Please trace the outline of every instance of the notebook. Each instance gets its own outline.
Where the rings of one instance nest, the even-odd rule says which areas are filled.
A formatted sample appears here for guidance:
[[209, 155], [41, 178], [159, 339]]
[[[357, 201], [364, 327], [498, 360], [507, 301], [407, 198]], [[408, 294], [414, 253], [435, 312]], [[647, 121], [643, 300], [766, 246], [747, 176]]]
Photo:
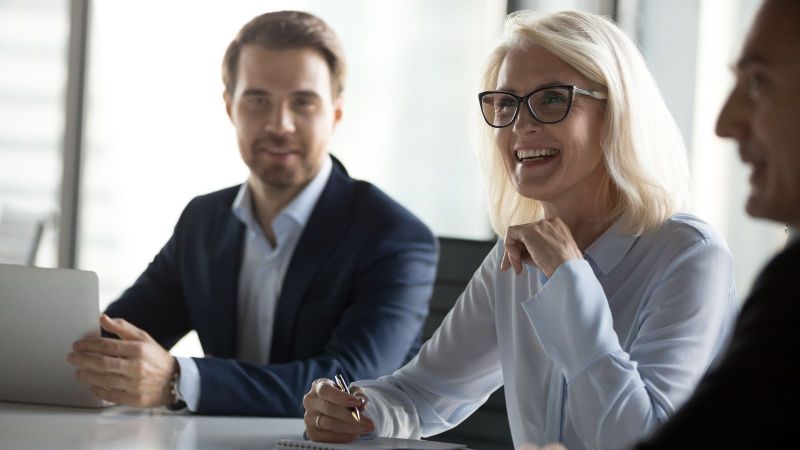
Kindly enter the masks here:
[[62, 269], [49, 269], [23, 266], [0, 264], [0, 362], [0, 401], [7, 401], [88, 407], [102, 407], [108, 404], [94, 396], [87, 386], [74, 378], [75, 368], [67, 363], [66, 358], [73, 342], [90, 334], [99, 334], [98, 278], [93, 272]]
[[276, 443], [276, 450], [312, 449], [319, 450], [352, 450], [375, 449], [412, 450], [452, 450], [465, 449], [466, 445], [434, 441], [381, 437], [376, 438], [361, 438], [349, 443], [342, 444], [318, 442], [300, 439], [279, 439]]

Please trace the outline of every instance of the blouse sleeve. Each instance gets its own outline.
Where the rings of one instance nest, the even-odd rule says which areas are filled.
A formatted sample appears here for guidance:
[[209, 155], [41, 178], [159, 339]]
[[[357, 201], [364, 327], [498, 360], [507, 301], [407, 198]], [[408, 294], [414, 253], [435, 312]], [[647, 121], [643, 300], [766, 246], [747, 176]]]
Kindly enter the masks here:
[[374, 421], [377, 435], [413, 438], [436, 434], [457, 425], [483, 404], [491, 393], [501, 386], [502, 379], [494, 317], [492, 294], [499, 264], [498, 252], [502, 252], [502, 246], [495, 246], [474, 275], [452, 309], [429, 341], [424, 344], [416, 357], [393, 374], [373, 381], [360, 381], [355, 384], [366, 389], [369, 400], [365, 414]]
[[606, 295], [587, 260], [569, 261], [558, 268], [537, 295], [522, 304], [530, 321], [549, 356], [562, 370], [567, 384], [565, 402], [575, 429], [587, 449], [614, 449], [625, 448], [652, 431], [686, 399], [707, 367], [717, 349], [718, 338], [725, 325], [733, 295], [732, 258], [723, 244], [709, 238], [696, 242], [678, 253], [658, 275], [659, 279], [649, 284], [654, 288], [641, 291], [642, 298], [629, 300], [640, 304], [638, 329], [628, 352], [624, 351], [615, 330]]

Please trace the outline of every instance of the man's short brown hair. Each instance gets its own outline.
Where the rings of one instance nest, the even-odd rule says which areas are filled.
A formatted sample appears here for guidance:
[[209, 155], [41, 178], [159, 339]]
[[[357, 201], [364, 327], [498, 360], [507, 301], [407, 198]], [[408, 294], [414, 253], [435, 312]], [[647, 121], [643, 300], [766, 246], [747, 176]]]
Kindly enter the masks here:
[[345, 60], [341, 44], [336, 34], [323, 20], [311, 14], [298, 11], [279, 11], [259, 15], [243, 26], [235, 38], [227, 48], [222, 64], [222, 76], [226, 91], [232, 96], [236, 87], [239, 56], [243, 47], [251, 44], [274, 50], [304, 49], [308, 48], [319, 52], [328, 65], [334, 97], [338, 97], [343, 92], [345, 81]]

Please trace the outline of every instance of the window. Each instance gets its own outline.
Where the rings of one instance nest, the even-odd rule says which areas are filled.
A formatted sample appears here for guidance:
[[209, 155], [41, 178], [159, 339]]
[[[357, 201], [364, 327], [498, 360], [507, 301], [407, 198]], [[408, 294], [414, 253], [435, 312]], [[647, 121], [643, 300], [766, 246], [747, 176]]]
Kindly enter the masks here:
[[622, 3], [635, 10], [635, 20], [629, 23], [626, 31], [636, 37], [666, 101], [682, 130], [689, 152], [691, 175], [692, 208], [695, 213], [713, 225], [724, 237], [734, 257], [736, 285], [739, 299], [744, 299], [760, 269], [785, 244], [786, 236], [782, 226], [748, 217], [743, 208], [749, 191], [748, 169], [740, 162], [734, 141], [718, 138], [714, 132], [717, 116], [734, 83], [734, 77], [729, 68], [738, 56], [743, 39], [761, 0], [735, 0], [720, 2], [634, 0]]
[[477, 160], [470, 146], [467, 128], [471, 112], [479, 115], [475, 106], [482, 63], [497, 35], [505, 12], [505, 2], [476, 0], [376, 2], [370, 0], [200, 3], [187, 1], [164, 2], [149, 0], [132, 2], [93, 2], [91, 14], [85, 165], [79, 241], [79, 267], [99, 272], [102, 308], [131, 284], [169, 237], [181, 210], [192, 197], [243, 182], [248, 173], [238, 154], [235, 137], [222, 101], [221, 62], [226, 47], [245, 21], [269, 9], [304, 9], [325, 19], [342, 39], [349, 67], [343, 118], [330, 151], [342, 161], [353, 177], [371, 181], [421, 217], [439, 235], [484, 239], [491, 236], [483, 199]]
[[[64, 107], [63, 100], [66, 83], [66, 64], [69, 33], [69, 9], [67, 0], [8, 0], [0, 3], [0, 104], [0, 215], [4, 208], [42, 217], [53, 216], [58, 207], [61, 176], [61, 151], [64, 121]], [[37, 264], [41, 266], [56, 266], [55, 227], [49, 226], [38, 253]]]

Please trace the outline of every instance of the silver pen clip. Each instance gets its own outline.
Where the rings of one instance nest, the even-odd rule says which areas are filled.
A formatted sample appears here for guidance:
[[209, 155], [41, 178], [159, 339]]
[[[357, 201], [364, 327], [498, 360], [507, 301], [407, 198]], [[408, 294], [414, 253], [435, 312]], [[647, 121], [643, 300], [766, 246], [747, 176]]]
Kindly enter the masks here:
[[[342, 374], [336, 374], [334, 378], [336, 383], [338, 387], [341, 391], [346, 393], [352, 395], [349, 388], [347, 383], [344, 378]], [[354, 407], [351, 414], [356, 421], [360, 422], [361, 418], [360, 417], [360, 413], [357, 407]]]

